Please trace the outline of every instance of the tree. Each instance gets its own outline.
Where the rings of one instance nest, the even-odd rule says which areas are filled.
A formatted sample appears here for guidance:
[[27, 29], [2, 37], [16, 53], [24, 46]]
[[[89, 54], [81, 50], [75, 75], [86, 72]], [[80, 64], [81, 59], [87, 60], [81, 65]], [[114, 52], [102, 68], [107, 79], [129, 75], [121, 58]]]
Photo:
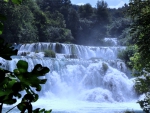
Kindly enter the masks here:
[[75, 37], [76, 39], [78, 29], [79, 27], [79, 17], [77, 11], [75, 9], [71, 8], [68, 15], [68, 20], [66, 21], [67, 29], [68, 27], [71, 31], [74, 38]]
[[79, 6], [79, 10], [80, 18], [87, 18], [85, 19], [91, 18], [91, 17], [93, 13], [93, 9], [91, 5], [92, 4], [87, 3], [87, 4]]
[[103, 0], [99, 1], [97, 1], [97, 13], [96, 11], [97, 16], [97, 20], [101, 25], [105, 24], [105, 25], [109, 23], [109, 17], [108, 10], [107, 6], [108, 6], [106, 2]]
[[61, 7], [60, 8], [60, 13], [63, 14], [65, 21], [67, 20], [69, 11], [72, 5], [71, 6], [71, 1], [69, 0], [63, 0], [63, 3]]
[[36, 25], [39, 32], [38, 31], [39, 41], [42, 42], [62, 42], [71, 42], [73, 39], [71, 31], [68, 29], [66, 29], [66, 25], [68, 17], [69, 11], [69, 7], [70, 9], [71, 4], [70, 0], [37, 0], [37, 3], [41, 10], [39, 10], [34, 13], [35, 15], [36, 21]]
[[[20, 59], [16, 65], [17, 68], [12, 72], [2, 67], [0, 67], [0, 113], [2, 113], [3, 106], [4, 104], [11, 105], [17, 102], [17, 99], [20, 98], [21, 100], [22, 101], [18, 104], [17, 104], [17, 108], [23, 113], [27, 110], [28, 110], [28, 113], [50, 113], [51, 111], [52, 110], [47, 111], [44, 109], [36, 108], [38, 109], [33, 110], [32, 107], [32, 103], [30, 102], [36, 102], [38, 99], [38, 93], [37, 95], [35, 91], [33, 91], [33, 87], [36, 91], [41, 91], [41, 84], [45, 84], [47, 80], [48, 79], [42, 79], [38, 77], [42, 76], [46, 76], [44, 75], [49, 72], [49, 69], [46, 67], [41, 66], [43, 65], [37, 64], [30, 73], [29, 71], [28, 73], [28, 63], [25, 61], [21, 60]], [[11, 56], [17, 54], [17, 50], [13, 50], [15, 49], [9, 44], [4, 42], [4, 39], [0, 38], [0, 57], [5, 59], [6, 60], [11, 60]], [[2, 34], [3, 30], [3, 25], [4, 27], [3, 21], [7, 19], [6, 18], [3, 14], [0, 14], [0, 34]], [[20, 4], [20, 0], [13, 0], [11, 1], [15, 4]], [[25, 93], [25, 95], [23, 97], [21, 93], [19, 92], [24, 91]], [[2, 66], [3, 62], [0, 62], [0, 66]], [[7, 111], [8, 112], [14, 108], [15, 106], [13, 108]]]
[[150, 102], [150, 75], [149, 77], [150, 69], [150, 57], [149, 53], [150, 49], [150, 28], [150, 19], [149, 21], [150, 15], [150, 1], [148, 0], [130, 0], [129, 7], [129, 13], [132, 19], [133, 23], [131, 28], [132, 39], [137, 47], [137, 51], [131, 59], [133, 64], [134, 71], [134, 75], [137, 76], [136, 81], [135, 87], [139, 93], [143, 93], [146, 95], [144, 100], [142, 100], [138, 102], [142, 108], [146, 113], [149, 113], [150, 111], [150, 106], [149, 108]]
[[37, 0], [37, 3], [43, 11], [47, 11], [48, 10], [53, 13], [53, 12], [58, 11], [60, 11], [62, 7], [69, 8], [67, 7], [71, 6], [71, 1], [69, 0]]
[[130, 19], [126, 17], [127, 18], [120, 18], [115, 20], [110, 24], [108, 28], [108, 32], [111, 37], [118, 37], [122, 34], [125, 29], [130, 27], [131, 21]]
[[21, 5], [14, 5], [13, 3], [9, 2], [7, 3], [2, 0], [0, 0], [0, 9], [2, 12], [0, 13], [8, 17], [6, 21], [4, 21], [5, 26], [4, 27], [3, 35], [1, 36], [5, 37], [5, 41], [9, 42], [10, 43], [17, 43], [21, 42], [22, 43], [30, 41], [31, 42], [37, 41], [37, 30], [35, 25], [34, 27], [34, 16], [29, 7], [28, 8], [29, 3], [27, 1], [29, 0], [26, 0], [25, 4], [23, 1]]
[[96, 19], [95, 17], [95, 22], [93, 24], [93, 28], [92, 26], [93, 32], [92, 34], [94, 35], [90, 35], [94, 38], [92, 40], [94, 45], [102, 45], [102, 41], [107, 34], [107, 25], [109, 24], [110, 18], [108, 11], [107, 4], [104, 0], [100, 0], [102, 1], [97, 1], [97, 5], [96, 3], [97, 6], [95, 11]]

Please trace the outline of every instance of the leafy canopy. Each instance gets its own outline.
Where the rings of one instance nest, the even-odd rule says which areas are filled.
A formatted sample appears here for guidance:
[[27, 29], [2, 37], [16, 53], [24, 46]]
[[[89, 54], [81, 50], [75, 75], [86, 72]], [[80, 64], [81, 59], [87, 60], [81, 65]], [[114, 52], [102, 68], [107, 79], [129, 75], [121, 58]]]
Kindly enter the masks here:
[[145, 99], [138, 102], [143, 110], [147, 113], [149, 113], [150, 109], [149, 104], [150, 106], [150, 75], [149, 77], [150, 69], [150, 54], [149, 56], [150, 48], [150, 18], [150, 1], [148, 0], [130, 0], [129, 7], [129, 13], [131, 17], [133, 22], [131, 31], [132, 39], [137, 47], [137, 51], [131, 59], [131, 60], [133, 64], [134, 71], [134, 75], [137, 76], [136, 81], [135, 87], [136, 89], [140, 94], [143, 93], [146, 95]]
[[[49, 113], [52, 111], [51, 109], [47, 111], [48, 110], [38, 108], [34, 110], [32, 108], [32, 102], [36, 102], [37, 101], [39, 97], [37, 93], [36, 92], [38, 92], [42, 90], [41, 84], [45, 84], [47, 80], [48, 79], [42, 79], [41, 76], [43, 76], [50, 71], [49, 68], [45, 67], [44, 67], [40, 64], [35, 65], [35, 66], [31, 72], [28, 72], [28, 63], [25, 61], [21, 60], [20, 59], [16, 65], [16, 69], [12, 72], [8, 70], [1, 67], [0, 70], [0, 113], [2, 113], [3, 108], [3, 104], [12, 105], [16, 103], [19, 98], [22, 101], [11, 109], [7, 111], [7, 113], [17, 106], [18, 109], [23, 113], [24, 113], [27, 109], [28, 113]], [[3, 39], [1, 37], [0, 39], [0, 57], [6, 60], [11, 60], [11, 56], [13, 55], [17, 55], [17, 50], [13, 50], [15, 49], [9, 44], [5, 43]], [[2, 34], [4, 25], [3, 23], [6, 19], [6, 17], [4, 15], [0, 14], [0, 34]], [[17, 5], [18, 5], [23, 1], [19, 0], [13, 0], [11, 1], [5, 0], [5, 2], [11, 2]], [[22, 95], [21, 91], [24, 91], [25, 93], [26, 94]], [[1, 66], [3, 62], [0, 62], [0, 64]], [[34, 88], [36, 91], [35, 93]]]

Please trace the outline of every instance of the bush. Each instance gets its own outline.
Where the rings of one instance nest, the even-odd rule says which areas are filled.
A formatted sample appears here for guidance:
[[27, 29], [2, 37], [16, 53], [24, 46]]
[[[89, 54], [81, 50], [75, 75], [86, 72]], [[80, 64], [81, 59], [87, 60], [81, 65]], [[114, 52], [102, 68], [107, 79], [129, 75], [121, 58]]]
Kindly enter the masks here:
[[118, 54], [118, 58], [124, 61], [129, 68], [132, 68], [132, 66], [130, 62], [131, 62], [130, 59], [130, 58], [134, 56], [134, 54], [136, 51], [136, 47], [134, 46], [130, 46], [128, 47], [124, 50], [120, 51]]
[[108, 65], [106, 63], [102, 63], [102, 67], [105, 73], [108, 69]]
[[56, 56], [55, 52], [51, 50], [45, 50], [44, 53], [45, 57], [50, 57], [55, 58]]

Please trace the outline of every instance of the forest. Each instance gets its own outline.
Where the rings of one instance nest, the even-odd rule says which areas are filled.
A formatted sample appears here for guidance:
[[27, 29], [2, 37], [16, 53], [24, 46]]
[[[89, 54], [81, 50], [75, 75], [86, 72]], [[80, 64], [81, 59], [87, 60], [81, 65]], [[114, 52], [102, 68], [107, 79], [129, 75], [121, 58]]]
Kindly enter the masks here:
[[[150, 49], [149, 45], [150, 45], [150, 19], [150, 0], [130, 0], [129, 4], [124, 4], [124, 6], [120, 8], [116, 9], [108, 8], [107, 2], [102, 0], [97, 2], [96, 7], [92, 7], [89, 3], [80, 6], [72, 4], [70, 0], [22, 0], [13, 0], [8, 2], [8, 0], [0, 0], [0, 36], [4, 39], [0, 39], [0, 56], [7, 60], [11, 60], [10, 56], [17, 53], [17, 51], [11, 49], [8, 44], [18, 43], [26, 44], [24, 43], [45, 42], [50, 42], [69, 43], [82, 45], [97, 46], [103, 46], [103, 38], [108, 37], [117, 38], [122, 46], [127, 46], [126, 50], [121, 52], [119, 55], [120, 59], [124, 60], [125, 62], [132, 71], [132, 74], [135, 78], [135, 89], [138, 94], [145, 94], [145, 99], [138, 102], [145, 113], [149, 113], [150, 109], [150, 78], [149, 74], [150, 70], [150, 58], [149, 54]], [[43, 67], [39, 64], [35, 66], [32, 72], [27, 72], [28, 65], [27, 62], [20, 60], [17, 64], [17, 68], [13, 72], [0, 68], [1, 77], [0, 88], [0, 113], [2, 110], [3, 104], [13, 104], [18, 100], [14, 99], [14, 95], [19, 98], [21, 97], [20, 91], [26, 90], [27, 94], [23, 98], [21, 103], [17, 107], [23, 112], [27, 109], [32, 113], [32, 108], [31, 101], [35, 101], [38, 99], [38, 95], [33, 92], [30, 86], [34, 87], [38, 91], [42, 90], [40, 84], [45, 84], [46, 79], [39, 79], [38, 76], [43, 76], [50, 71], [47, 67]], [[51, 110], [48, 111], [36, 109], [34, 113], [42, 112], [46, 113], [50, 113]], [[19, 82], [15, 79], [15, 77], [21, 80]], [[35, 75], [35, 77], [31, 77], [30, 75]], [[16, 90], [15, 86], [19, 86]], [[24, 106], [24, 102], [28, 103]], [[39, 82], [33, 82], [37, 80]], [[28, 75], [28, 77], [24, 76]]]
[[127, 45], [125, 38], [129, 29], [128, 30], [131, 21], [126, 14], [126, 11], [129, 5], [125, 4], [122, 8], [114, 9], [108, 8], [107, 2], [103, 1], [97, 1], [96, 7], [94, 8], [88, 3], [84, 5], [79, 6], [74, 4], [72, 4], [70, 0], [34, 0], [36, 1], [29, 0], [25, 0], [19, 5], [15, 5], [12, 3], [7, 3], [2, 0], [0, 0], [0, 8], [1, 14], [6, 15], [7, 19], [4, 23], [4, 31], [2, 36], [7, 42], [12, 43], [21, 43], [44, 42], [51, 42], [70, 43], [86, 45], [94, 45], [99, 46], [103, 45], [103, 37], [116, 37], [122, 41], [121, 45]]

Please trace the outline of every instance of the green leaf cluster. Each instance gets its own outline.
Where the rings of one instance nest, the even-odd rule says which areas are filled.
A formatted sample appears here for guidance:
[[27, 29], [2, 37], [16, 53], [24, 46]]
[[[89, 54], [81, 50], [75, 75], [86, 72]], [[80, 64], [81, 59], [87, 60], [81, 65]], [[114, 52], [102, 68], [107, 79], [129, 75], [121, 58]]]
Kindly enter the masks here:
[[137, 46], [128, 46], [126, 49], [119, 51], [118, 56], [119, 59], [123, 60], [130, 69], [134, 68], [133, 67], [132, 62], [131, 61], [133, 57], [136, 52]]
[[[45, 76], [45, 74], [49, 72], [49, 68], [45, 67], [44, 67], [40, 64], [35, 65], [35, 66], [31, 72], [28, 72], [28, 63], [25, 61], [21, 60], [20, 59], [16, 65], [16, 70], [15, 68], [13, 72], [8, 71], [10, 70], [0, 69], [0, 104], [1, 102], [0, 108], [0, 112], [2, 111], [3, 105], [4, 104], [12, 105], [13, 104], [17, 102], [17, 98], [21, 98], [23, 100], [17, 106], [19, 110], [23, 113], [26, 111], [24, 110], [28, 110], [29, 113], [32, 113], [29, 111], [32, 111], [32, 106], [31, 102], [36, 102], [38, 99], [38, 94], [35, 93], [34, 89], [37, 91], [41, 91], [41, 84], [45, 84], [47, 80], [48, 79], [42, 79], [41, 76]], [[0, 39], [1, 43], [1, 48], [2, 46], [4, 52], [5, 51], [8, 49], [11, 52], [8, 54], [6, 53], [0, 54], [4, 59], [8, 59], [9, 60], [11, 59], [11, 55], [14, 55], [16, 52], [16, 50], [14, 50], [7, 45], [3, 44], [4, 43], [3, 39]], [[39, 113], [48, 113], [48, 111], [39, 110]], [[21, 91], [25, 91], [27, 93], [23, 96], [22, 96]], [[36, 109], [35, 111], [37, 113], [38, 113]]]
[[[23, 0], [20, 4], [20, 0], [16, 0], [5, 2], [2, 0], [0, 0], [1, 3], [0, 4], [1, 15], [5, 15], [5, 16], [0, 16], [0, 31], [2, 35], [4, 38], [6, 42], [13, 43], [25, 43], [53, 41], [53, 40], [50, 39], [55, 39], [55, 34], [51, 33], [49, 33], [50, 30], [53, 31], [53, 28], [59, 29], [61, 31], [67, 31], [65, 21], [63, 16], [60, 12], [56, 11], [52, 13], [49, 11], [41, 10], [36, 1], [28, 0]], [[73, 38], [71, 32], [67, 34], [64, 33], [66, 32], [60, 32], [58, 41], [62, 42], [68, 41], [72, 41]], [[4, 21], [4, 20], [6, 15], [7, 19], [7, 20]], [[65, 41], [63, 40], [64, 36], [66, 36]], [[2, 34], [2, 30], [4, 29], [3, 34]], [[13, 3], [14, 1], [15, 3], [15, 4]]]
[[144, 100], [138, 102], [143, 110], [147, 113], [149, 113], [150, 111], [150, 106], [149, 108], [150, 102], [150, 74], [149, 76], [150, 68], [150, 54], [149, 56], [150, 48], [150, 27], [150, 19], [149, 21], [150, 15], [150, 1], [148, 0], [130, 0], [128, 13], [129, 13], [131, 18], [132, 18], [133, 23], [131, 27], [131, 33], [132, 39], [136, 46], [137, 46], [137, 50], [133, 57], [131, 59], [133, 66], [134, 70], [133, 72], [134, 76], [137, 76], [136, 81], [135, 87], [137, 91], [141, 94], [142, 93], [144, 93], [146, 96]]
[[132, 25], [131, 34], [133, 42], [135, 43], [138, 48], [137, 47], [137, 52], [132, 59], [135, 64], [135, 66], [134, 68], [139, 71], [142, 71], [143, 69], [143, 67], [146, 71], [150, 71], [150, 67], [149, 69], [150, 63], [150, 57], [148, 53], [149, 53], [150, 47], [149, 48], [150, 40], [149, 38], [150, 34], [150, 19], [149, 21], [150, 13], [150, 5], [149, 7], [150, 1], [145, 0], [141, 1], [135, 0], [131, 0], [129, 10], [129, 14], [130, 14], [132, 19], [134, 23]]
[[48, 57], [55, 58], [56, 56], [55, 52], [51, 50], [45, 50], [44, 53], [45, 57]]
[[[41, 79], [40, 75], [41, 76], [45, 76], [45, 74], [49, 72], [49, 69], [47, 67], [43, 67], [43, 66], [39, 64], [35, 65], [34, 69], [30, 72], [28, 72], [28, 64], [26, 61], [20, 60], [19, 60], [17, 64], [17, 68], [12, 72], [11, 72], [7, 70], [1, 69], [0, 71], [1, 75], [0, 82], [0, 101], [1, 105], [6, 104], [12, 105], [13, 104], [17, 102], [17, 98], [22, 98], [22, 101], [17, 105], [18, 109], [24, 113], [26, 109], [30, 113], [31, 110], [32, 112], [32, 106], [31, 102], [36, 102], [38, 99], [38, 94], [35, 93], [34, 89], [37, 91], [41, 91], [41, 84], [45, 84], [47, 80], [48, 79]], [[25, 91], [27, 93], [22, 97], [22, 96], [21, 91]], [[39, 113], [48, 113], [48, 112], [41, 110], [44, 112], [39, 111]], [[34, 112], [38, 113], [37, 110]]]
[[[4, 22], [0, 20], [0, 32], [2, 35], [2, 29], [4, 29], [3, 36], [6, 41], [10, 43], [21, 43], [44, 42], [58, 42], [63, 43], [67, 42], [88, 45], [103, 45], [102, 42], [103, 38], [108, 36], [112, 37], [116, 36], [121, 35], [123, 31], [128, 25], [126, 21], [123, 20], [125, 18], [123, 11], [127, 9], [127, 4], [121, 8], [117, 9], [111, 9], [107, 7], [107, 3], [105, 1], [101, 0], [97, 2], [96, 7], [93, 8], [89, 3], [81, 6], [73, 5], [70, 0], [21, 0], [11, 0], [13, 1], [5, 0], [6, 1], [0, 0], [1, 4], [0, 5], [1, 14], [7, 16], [7, 20]], [[118, 21], [122, 19], [123, 21]], [[114, 25], [118, 25], [117, 27]], [[5, 19], [5, 17], [2, 18]]]
[[[32, 106], [32, 102], [36, 102], [37, 101], [39, 97], [37, 93], [38, 92], [42, 90], [41, 84], [45, 84], [47, 80], [48, 79], [42, 79], [42, 76], [44, 76], [50, 71], [49, 68], [45, 67], [40, 64], [35, 65], [35, 66], [31, 72], [28, 72], [28, 63], [25, 61], [21, 60], [20, 59], [16, 65], [16, 69], [12, 72], [6, 69], [0, 68], [0, 113], [2, 113], [3, 107], [4, 104], [11, 105], [15, 104], [19, 98], [20, 100], [21, 98], [21, 102], [9, 110], [8, 109], [7, 113], [17, 106], [18, 110], [22, 111], [20, 112], [22, 113], [26, 113], [24, 112], [28, 111], [28, 113], [51, 113], [52, 109], [48, 110], [38, 108], [34, 110], [33, 110]], [[11, 56], [13, 55], [17, 55], [17, 50], [13, 50], [15, 49], [9, 44], [5, 42], [3, 38], [0, 38], [0, 57], [4, 58], [6, 60], [11, 60]], [[6, 5], [11, 6], [14, 4], [19, 5], [23, 2], [20, 0], [12, 0], [10, 4], [10, 1], [0, 1], [1, 2], [2, 2]], [[4, 14], [0, 14], [0, 36], [3, 32], [3, 24], [6, 20], [6, 16], [5, 18]], [[25, 93], [25, 95], [22, 95], [22, 91], [26, 92]], [[14, 9], [13, 11], [18, 11], [18, 9]], [[13, 22], [14, 21], [9, 22], [12, 24]], [[24, 14], [25, 18], [27, 15]], [[14, 7], [17, 8], [18, 8], [18, 6]], [[14, 15], [18, 12], [15, 12]], [[4, 12], [6, 11], [8, 10], [4, 10]], [[19, 21], [18, 19], [17, 23]], [[35, 88], [36, 92], [34, 90]]]

